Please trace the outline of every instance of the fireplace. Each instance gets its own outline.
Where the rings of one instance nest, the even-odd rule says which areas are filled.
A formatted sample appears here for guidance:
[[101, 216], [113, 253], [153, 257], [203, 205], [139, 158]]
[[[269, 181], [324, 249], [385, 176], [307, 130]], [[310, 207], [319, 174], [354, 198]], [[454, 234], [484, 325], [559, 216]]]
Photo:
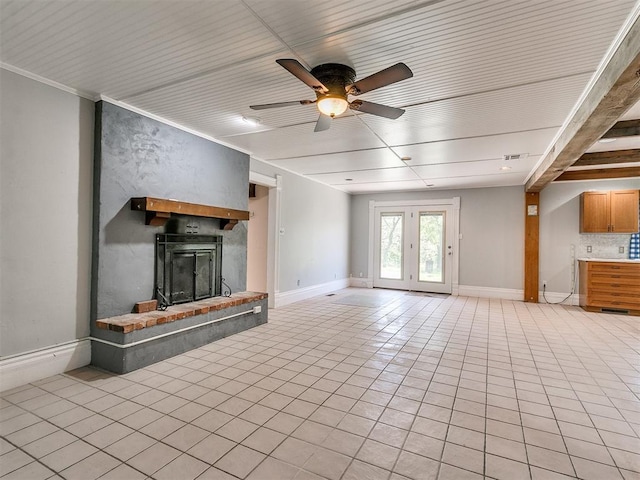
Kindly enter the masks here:
[[155, 270], [155, 296], [160, 306], [165, 306], [193, 301], [221, 295], [222, 278], [221, 273], [222, 247], [222, 236], [215, 235], [190, 234], [157, 234], [155, 248], [156, 253]]

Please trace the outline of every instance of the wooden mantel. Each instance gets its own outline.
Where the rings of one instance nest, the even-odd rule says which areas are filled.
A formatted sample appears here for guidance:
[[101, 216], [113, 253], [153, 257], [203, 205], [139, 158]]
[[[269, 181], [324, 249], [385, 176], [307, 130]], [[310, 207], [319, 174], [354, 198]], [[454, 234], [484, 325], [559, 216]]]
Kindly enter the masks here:
[[249, 220], [249, 212], [245, 211], [206, 205], [183, 202], [175, 200], [149, 197], [135, 197], [131, 199], [131, 209], [135, 211], [142, 211], [146, 212], [145, 225], [163, 226], [172, 214], [178, 214], [213, 218], [221, 219], [221, 225], [224, 230], [231, 230], [241, 220]]

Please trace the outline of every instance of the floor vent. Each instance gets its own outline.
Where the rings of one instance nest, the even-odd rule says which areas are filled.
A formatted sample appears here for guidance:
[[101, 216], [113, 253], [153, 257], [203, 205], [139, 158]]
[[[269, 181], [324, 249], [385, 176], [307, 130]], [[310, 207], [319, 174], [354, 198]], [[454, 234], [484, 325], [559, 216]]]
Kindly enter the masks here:
[[608, 308], [601, 308], [600, 311], [604, 313], [609, 313], [626, 314], [628, 315], [629, 314], [629, 310], [624, 309]]

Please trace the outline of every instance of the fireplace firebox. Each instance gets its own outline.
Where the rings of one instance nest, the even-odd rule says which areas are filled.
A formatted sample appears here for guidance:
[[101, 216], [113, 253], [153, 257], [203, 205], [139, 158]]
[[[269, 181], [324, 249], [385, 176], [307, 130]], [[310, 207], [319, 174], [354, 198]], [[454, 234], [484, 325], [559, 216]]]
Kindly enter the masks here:
[[222, 278], [221, 273], [222, 249], [222, 236], [216, 235], [188, 234], [157, 234], [155, 248], [156, 253], [155, 270], [155, 295], [159, 305], [165, 306], [193, 301], [221, 295]]

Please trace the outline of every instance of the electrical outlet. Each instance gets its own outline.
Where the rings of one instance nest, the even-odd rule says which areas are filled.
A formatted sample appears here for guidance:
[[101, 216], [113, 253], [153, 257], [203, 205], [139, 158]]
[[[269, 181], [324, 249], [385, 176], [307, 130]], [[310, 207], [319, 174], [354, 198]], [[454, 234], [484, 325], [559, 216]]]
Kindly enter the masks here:
[[592, 246], [590, 245], [589, 244], [586, 248], [587, 253], [592, 253]]
[[300, 280], [297, 280], [297, 286], [300, 286]]
[[625, 252], [625, 248], [624, 246], [620, 246], [619, 249], [619, 253], [623, 254]]

